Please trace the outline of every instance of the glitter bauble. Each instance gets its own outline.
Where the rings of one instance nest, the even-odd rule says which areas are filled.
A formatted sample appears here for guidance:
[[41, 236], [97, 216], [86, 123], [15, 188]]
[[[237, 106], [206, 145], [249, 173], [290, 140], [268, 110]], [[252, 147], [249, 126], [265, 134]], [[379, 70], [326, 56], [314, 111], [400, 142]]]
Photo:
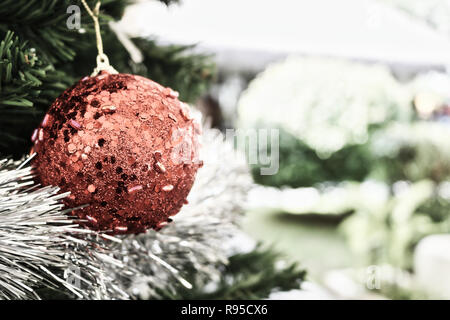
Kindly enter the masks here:
[[88, 206], [73, 211], [89, 228], [114, 233], [139, 233], [149, 228], [158, 229], [170, 221], [170, 217], [180, 211], [193, 184], [197, 170], [202, 165], [198, 158], [200, 126], [190, 115], [188, 106], [177, 99], [178, 93], [143, 77], [126, 74], [110, 74], [104, 72], [95, 77], [86, 77], [64, 92], [52, 105], [32, 137], [35, 144], [33, 149], [37, 154], [33, 162], [39, 182], [45, 185], [58, 185], [62, 192], [71, 191], [71, 195], [64, 200], [67, 207]]

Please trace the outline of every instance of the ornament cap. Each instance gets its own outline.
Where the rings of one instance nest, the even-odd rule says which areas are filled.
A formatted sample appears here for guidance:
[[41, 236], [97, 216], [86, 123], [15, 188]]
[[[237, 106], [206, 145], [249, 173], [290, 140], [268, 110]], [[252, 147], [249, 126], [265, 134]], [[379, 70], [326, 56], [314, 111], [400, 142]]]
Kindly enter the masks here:
[[102, 53], [100, 54], [98, 54], [96, 59], [97, 63], [97, 67], [96, 67], [91, 75], [91, 76], [95, 76], [99, 74], [102, 71], [106, 71], [111, 74], [118, 74], [118, 71], [116, 70], [110, 65], [109, 60], [106, 54]]

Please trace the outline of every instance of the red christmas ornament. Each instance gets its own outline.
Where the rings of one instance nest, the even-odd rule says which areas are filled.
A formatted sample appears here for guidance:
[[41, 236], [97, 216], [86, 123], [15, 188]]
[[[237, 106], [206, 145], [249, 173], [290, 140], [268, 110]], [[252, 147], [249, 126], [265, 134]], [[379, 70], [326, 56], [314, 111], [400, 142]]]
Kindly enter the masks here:
[[64, 200], [67, 208], [90, 204], [86, 207], [73, 211], [89, 228], [117, 233], [140, 233], [149, 228], [158, 229], [170, 221], [170, 217], [180, 211], [193, 184], [196, 172], [201, 165], [198, 157], [200, 126], [190, 117], [188, 106], [177, 99], [178, 94], [172, 90], [140, 76], [102, 72], [94, 77], [86, 77], [64, 92], [52, 105], [32, 137], [35, 144], [33, 149], [37, 154], [33, 162], [39, 181], [44, 185], [58, 185], [62, 192], [71, 191], [70, 196]]

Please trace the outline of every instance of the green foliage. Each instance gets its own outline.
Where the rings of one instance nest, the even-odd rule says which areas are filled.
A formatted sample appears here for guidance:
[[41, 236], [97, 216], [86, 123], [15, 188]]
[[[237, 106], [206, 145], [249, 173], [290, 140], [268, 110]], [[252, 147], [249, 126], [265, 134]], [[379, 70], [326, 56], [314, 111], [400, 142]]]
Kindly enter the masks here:
[[366, 145], [354, 145], [346, 146], [326, 158], [319, 157], [315, 150], [308, 146], [303, 142], [283, 129], [279, 129], [280, 134], [279, 151], [279, 171], [274, 175], [260, 175], [260, 171], [261, 165], [257, 164], [252, 166], [252, 171], [255, 181], [261, 184], [279, 187], [283, 186], [300, 187], [310, 186], [325, 181], [335, 181], [348, 180], [361, 181], [369, 174], [370, 166], [372, 160]]
[[251, 82], [247, 90], [242, 94], [238, 106], [240, 128], [280, 128], [280, 168], [277, 174], [270, 176], [260, 176], [256, 174], [260, 170], [253, 170], [257, 182], [267, 185], [300, 187], [313, 185], [320, 182], [350, 180], [361, 181], [369, 175], [375, 160], [369, 149], [368, 143], [372, 134], [392, 122], [409, 122], [413, 117], [410, 92], [397, 81], [385, 67], [351, 62], [334, 59], [292, 57], [269, 67]]
[[374, 291], [379, 293], [385, 297], [389, 299], [396, 300], [428, 300], [433, 298], [421, 288], [414, 287], [408, 288], [410, 287], [403, 287], [399, 284], [395, 283], [381, 283], [381, 289]]
[[285, 291], [299, 288], [306, 275], [305, 270], [300, 270], [296, 264], [292, 264], [283, 268], [277, 268], [276, 265], [280, 258], [278, 254], [270, 249], [258, 248], [248, 253], [238, 254], [231, 257], [228, 264], [223, 271], [220, 282], [215, 290], [209, 292], [205, 292], [202, 286], [197, 286], [190, 290], [181, 288], [175, 295], [165, 293], [166, 298], [175, 299], [224, 299], [228, 300], [235, 299], [260, 299], [267, 298], [273, 290]]
[[35, 126], [41, 117], [42, 111], [42, 107], [48, 106], [53, 100], [68, 84], [64, 81], [61, 73], [56, 71], [52, 65], [44, 61], [38, 57], [34, 49], [30, 48], [26, 41], [22, 41], [9, 30], [0, 44], [0, 150], [8, 149], [8, 147], [15, 146], [19, 148], [23, 145], [27, 146], [27, 138], [30, 134], [31, 128]]
[[8, 31], [5, 37], [0, 44], [0, 77], [1, 98], [0, 103], [1, 107], [14, 106], [29, 107], [33, 107], [33, 100], [37, 98], [40, 92], [38, 88], [43, 84], [42, 80], [51, 67], [50, 65], [46, 64], [39, 60], [33, 50], [28, 49], [25, 42], [20, 42], [18, 37], [14, 37], [14, 32]]
[[219, 297], [223, 299], [255, 299], [267, 297], [274, 288], [278, 290], [283, 291], [294, 289], [298, 289], [301, 282], [305, 279], [306, 272], [297, 268], [296, 264], [292, 264], [283, 269], [277, 270], [276, 263], [278, 256], [275, 252], [266, 250], [257, 250], [249, 253], [236, 255], [230, 258], [230, 265], [225, 269], [225, 274], [217, 291], [206, 295], [209, 298]]
[[279, 172], [274, 175], [260, 175], [261, 165], [257, 164], [252, 167], [253, 175], [257, 183], [278, 187], [284, 186], [297, 187], [303, 187], [312, 186], [322, 182], [361, 181], [370, 178], [391, 183], [401, 180], [417, 181], [428, 179], [438, 182], [450, 180], [450, 140], [442, 138], [450, 135], [450, 127], [443, 123], [419, 121], [409, 123], [392, 122], [382, 127], [371, 129], [369, 138], [365, 143], [348, 145], [326, 157], [319, 156], [315, 150], [299, 139], [280, 127], [279, 160]]
[[155, 41], [139, 38], [133, 39], [133, 41], [141, 49], [144, 56], [143, 64], [145, 68], [144, 76], [147, 76], [162, 84], [176, 89], [180, 94], [180, 98], [185, 101], [193, 102], [207, 89], [208, 85], [213, 79], [215, 68], [208, 55], [196, 54], [189, 53], [194, 46], [178, 46], [174, 45], [164, 46], [158, 46]]
[[450, 224], [450, 201], [442, 197], [438, 194], [434, 194], [433, 196], [428, 199], [418, 207], [416, 211], [425, 215], [429, 216], [434, 223], [442, 223], [448, 220]]
[[390, 196], [386, 201], [382, 201], [375, 204], [366, 204], [362, 203], [356, 208], [355, 213], [344, 221], [341, 227], [348, 240], [350, 247], [362, 265], [378, 265], [387, 264], [408, 270], [412, 269], [412, 258], [414, 247], [425, 236], [436, 233], [450, 233], [450, 227], [450, 200], [436, 196], [436, 185], [432, 181], [423, 180], [410, 185], [405, 184], [402, 190]]
[[[69, 30], [66, 25], [66, 21], [69, 16], [66, 12], [67, 8], [71, 5], [76, 4], [83, 8], [80, 1], [75, 2], [70, 0], [28, 0], [25, 5], [23, 2], [14, 0], [3, 0], [0, 4], [0, 31], [6, 32], [8, 30], [14, 31], [21, 39], [25, 39], [30, 42], [30, 46], [35, 48], [42, 59], [52, 64], [71, 61], [76, 55], [77, 51], [83, 47], [83, 41], [79, 41], [84, 37], [76, 30]], [[131, 2], [128, 0], [104, 0], [102, 3], [102, 21], [113, 19], [119, 19], [123, 13], [125, 6]], [[81, 14], [83, 26], [89, 34], [93, 32], [93, 26], [88, 14]], [[96, 1], [90, 0], [87, 3], [92, 7]]]
[[373, 169], [373, 176], [391, 183], [400, 180], [418, 181], [424, 179], [430, 179], [436, 182], [446, 181], [450, 179], [450, 140], [445, 137], [450, 137], [450, 126], [444, 123], [432, 122], [418, 121], [413, 123], [407, 124], [393, 123], [385, 128], [374, 133], [371, 138], [370, 145], [370, 151], [373, 158], [376, 159], [376, 165]]

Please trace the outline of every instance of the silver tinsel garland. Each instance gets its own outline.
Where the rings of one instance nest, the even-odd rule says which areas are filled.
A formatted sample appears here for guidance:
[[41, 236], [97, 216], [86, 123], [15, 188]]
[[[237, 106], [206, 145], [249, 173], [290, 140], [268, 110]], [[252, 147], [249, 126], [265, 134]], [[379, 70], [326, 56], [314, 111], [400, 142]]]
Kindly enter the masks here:
[[[101, 235], [78, 227], [75, 220], [67, 215], [68, 211], [63, 209], [60, 200], [69, 194], [58, 194], [59, 189], [55, 187], [40, 188], [34, 184], [30, 167], [23, 168], [7, 160], [1, 160], [0, 166], [0, 299], [16, 299], [39, 298], [35, 290], [36, 287], [48, 287], [65, 291], [78, 298], [101, 297], [112, 296], [122, 298], [129, 297], [126, 293], [118, 287], [113, 285], [112, 280], [104, 271], [102, 255], [104, 251], [108, 252], [108, 247]], [[75, 284], [83, 282], [89, 284], [89, 290], [84, 290]]]
[[60, 200], [68, 194], [58, 194], [59, 189], [55, 187], [40, 188], [33, 183], [31, 168], [4, 160], [0, 164], [0, 299], [19, 299], [40, 298], [34, 288], [43, 286], [61, 290], [76, 298], [97, 299], [158, 298], [161, 290], [174, 293], [179, 285], [189, 288], [193, 285], [185, 279], [185, 275], [195, 273], [195, 281], [198, 285], [220, 277], [220, 266], [227, 263], [227, 255], [223, 245], [231, 237], [239, 232], [236, 223], [243, 210], [242, 206], [252, 183], [244, 158], [237, 154], [218, 131], [209, 128], [203, 135], [203, 158], [205, 165], [199, 172], [189, 198], [189, 202], [168, 226], [157, 232], [151, 230], [144, 234], [115, 237], [81, 228], [76, 224], [77, 220], [66, 214], [72, 210], [64, 210]]

